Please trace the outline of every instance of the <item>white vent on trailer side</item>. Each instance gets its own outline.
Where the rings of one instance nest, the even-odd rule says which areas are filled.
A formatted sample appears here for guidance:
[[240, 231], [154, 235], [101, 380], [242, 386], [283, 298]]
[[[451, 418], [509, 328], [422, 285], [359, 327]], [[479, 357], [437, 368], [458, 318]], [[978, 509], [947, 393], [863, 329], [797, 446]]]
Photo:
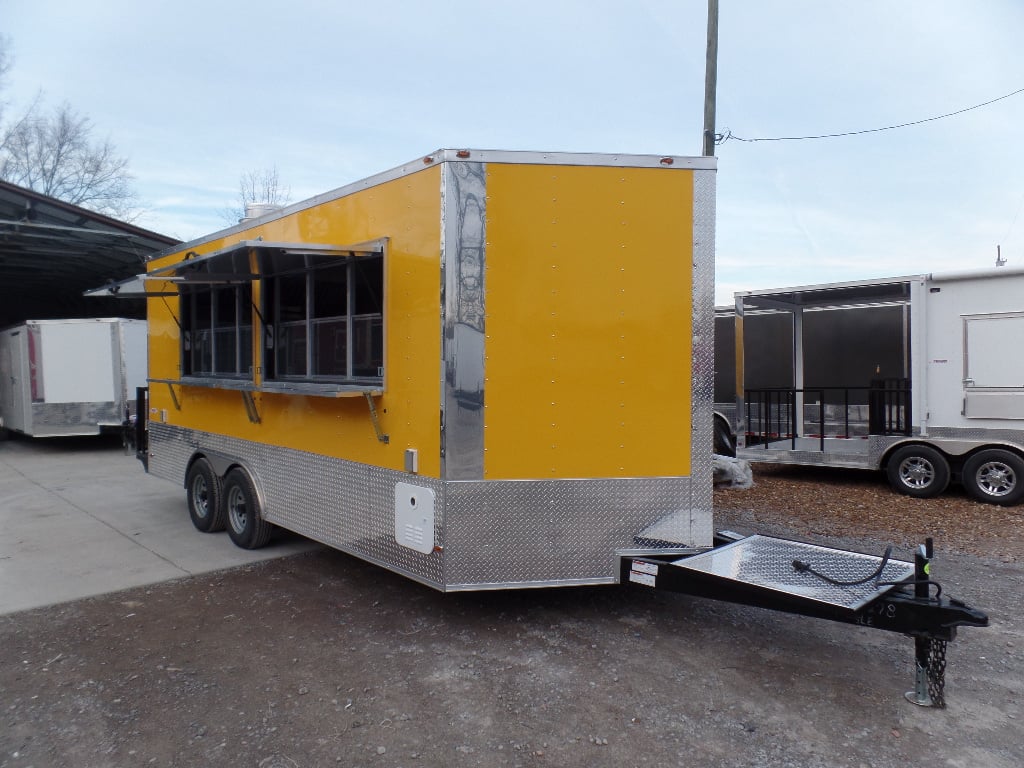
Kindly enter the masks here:
[[429, 555], [434, 549], [435, 494], [432, 489], [400, 482], [395, 485], [395, 537], [398, 544]]

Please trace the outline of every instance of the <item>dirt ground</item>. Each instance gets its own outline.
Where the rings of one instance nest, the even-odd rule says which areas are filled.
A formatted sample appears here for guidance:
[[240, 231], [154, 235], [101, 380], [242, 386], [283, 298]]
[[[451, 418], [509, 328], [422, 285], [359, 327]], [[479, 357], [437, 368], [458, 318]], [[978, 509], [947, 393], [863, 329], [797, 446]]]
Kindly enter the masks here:
[[958, 494], [925, 503], [892, 494], [874, 474], [757, 467], [754, 490], [716, 492], [717, 525], [740, 531], [775, 533], [877, 553], [890, 541], [905, 560], [920, 537], [934, 533], [938, 552], [933, 573], [946, 592], [990, 613], [991, 627], [964, 629], [949, 647], [945, 710], [919, 708], [903, 700], [913, 681], [913, 642], [903, 636], [627, 586], [445, 595], [340, 553], [321, 551], [56, 606], [0, 617], [0, 766], [251, 766], [258, 768], [325, 766], [702, 766], [872, 768], [913, 765], [1008, 768], [1024, 765], [1024, 623], [1022, 510], [984, 507]]

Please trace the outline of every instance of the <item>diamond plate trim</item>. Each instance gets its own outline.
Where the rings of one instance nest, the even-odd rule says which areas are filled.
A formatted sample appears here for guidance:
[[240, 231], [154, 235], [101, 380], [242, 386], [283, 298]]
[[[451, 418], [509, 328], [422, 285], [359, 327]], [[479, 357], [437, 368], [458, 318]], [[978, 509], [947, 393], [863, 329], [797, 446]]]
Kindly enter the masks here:
[[[891, 586], [875, 586], [874, 579], [864, 584], [847, 586], [832, 585], [810, 573], [797, 571], [793, 564], [794, 559], [806, 562], [815, 570], [837, 581], [853, 581], [871, 575], [883, 561], [881, 557], [833, 549], [810, 544], [755, 535], [706, 553], [674, 562], [675, 566], [716, 576], [726, 580], [759, 586], [774, 591], [855, 611], [873, 599], [890, 590]], [[884, 582], [898, 582], [914, 575], [914, 563], [889, 559], [878, 580]]]
[[[690, 547], [702, 545], [693, 532], [711, 528], [710, 508], [700, 514], [687, 509], [692, 494], [690, 478], [446, 482], [289, 449], [263, 445], [153, 422], [150, 426], [151, 474], [182, 484], [191, 457], [204, 450], [232, 458], [249, 470], [264, 500], [268, 521], [443, 590], [615, 583], [619, 578], [619, 554], [641, 547], [637, 533], [661, 521], [662, 546]], [[425, 555], [397, 544], [394, 539], [394, 487], [400, 480], [431, 488], [436, 494], [434, 538], [443, 550]], [[649, 541], [641, 549], [650, 551]]]
[[270, 522], [332, 547], [375, 563], [442, 590], [444, 561], [440, 552], [422, 554], [395, 542], [395, 484], [403, 481], [430, 488], [436, 496], [434, 541], [443, 545], [444, 517], [443, 484], [438, 480], [280, 447], [273, 446], [156, 423], [150, 423], [150, 473], [182, 484], [190, 460], [198, 452], [212, 452], [230, 458], [245, 467], [252, 477], [264, 502], [264, 516]]
[[638, 548], [637, 533], [661, 519], [676, 516], [672, 531], [679, 546], [693, 546], [693, 529], [702, 528], [705, 521], [691, 512], [679, 517], [678, 510], [686, 510], [691, 491], [689, 478], [639, 478], [538, 481], [500, 481], [448, 483], [446, 498], [446, 572], [449, 588], [550, 585], [576, 583], [609, 583], [619, 580], [619, 551]]

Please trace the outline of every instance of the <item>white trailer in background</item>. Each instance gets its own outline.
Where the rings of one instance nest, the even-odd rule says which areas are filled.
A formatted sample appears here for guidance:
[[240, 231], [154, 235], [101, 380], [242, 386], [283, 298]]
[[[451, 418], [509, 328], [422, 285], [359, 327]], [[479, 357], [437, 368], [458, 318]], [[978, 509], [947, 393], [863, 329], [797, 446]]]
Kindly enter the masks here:
[[[883, 469], [895, 489], [914, 497], [930, 497], [942, 493], [951, 481], [959, 482], [978, 500], [1004, 505], [1018, 504], [1024, 497], [1024, 357], [1017, 346], [1024, 337], [1024, 269], [997, 268], [983, 271], [925, 275], [736, 293], [736, 411], [734, 421], [738, 457], [757, 462]], [[745, 362], [753, 342], [744, 320], [767, 314], [789, 317], [792, 368], [787, 381], [768, 386]], [[808, 344], [807, 322], [818, 313], [860, 313], [862, 320], [836, 331], [826, 344]], [[822, 365], [818, 357], [825, 354], [871, 363], [855, 376], [838, 364]], [[873, 313], [891, 313], [901, 307], [902, 322], [873, 326], [864, 320]], [[869, 361], [890, 359], [895, 348], [905, 361], [876, 366]]]
[[147, 356], [147, 328], [144, 320], [108, 318], [102, 319], [34, 320], [0, 331], [0, 431], [10, 430], [34, 437], [46, 437], [99, 434], [104, 427], [121, 427], [128, 416], [135, 413], [136, 388], [146, 384]]

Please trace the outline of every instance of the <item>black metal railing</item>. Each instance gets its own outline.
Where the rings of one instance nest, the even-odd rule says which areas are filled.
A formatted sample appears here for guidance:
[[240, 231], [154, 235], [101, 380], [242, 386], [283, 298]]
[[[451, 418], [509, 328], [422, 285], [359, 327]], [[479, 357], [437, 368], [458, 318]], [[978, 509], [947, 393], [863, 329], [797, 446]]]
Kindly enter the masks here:
[[911, 390], [909, 378], [886, 378], [872, 381], [868, 390], [869, 398], [869, 430], [870, 434], [889, 435], [911, 435]]
[[[770, 444], [788, 440], [792, 449], [796, 449], [796, 441], [799, 433], [797, 418], [797, 394], [817, 394], [820, 400], [824, 400], [824, 391], [820, 389], [765, 388], [745, 390], [746, 422], [747, 426], [746, 443], [748, 447], [761, 443], [766, 450]], [[819, 409], [820, 434], [824, 434], [824, 409]], [[802, 422], [804, 416], [801, 412], [800, 417]], [[823, 440], [820, 450], [824, 450]]]
[[[880, 379], [865, 387], [762, 388], [745, 390], [747, 446], [761, 445], [767, 449], [771, 443], [789, 441], [791, 449], [795, 449], [797, 438], [803, 436], [818, 438], [818, 450], [824, 451], [826, 437], [851, 438], [857, 433], [877, 435], [909, 435], [911, 431], [911, 404], [909, 379]], [[862, 416], [866, 406], [867, 419]], [[802, 408], [797, 408], [798, 401], [802, 402]]]

